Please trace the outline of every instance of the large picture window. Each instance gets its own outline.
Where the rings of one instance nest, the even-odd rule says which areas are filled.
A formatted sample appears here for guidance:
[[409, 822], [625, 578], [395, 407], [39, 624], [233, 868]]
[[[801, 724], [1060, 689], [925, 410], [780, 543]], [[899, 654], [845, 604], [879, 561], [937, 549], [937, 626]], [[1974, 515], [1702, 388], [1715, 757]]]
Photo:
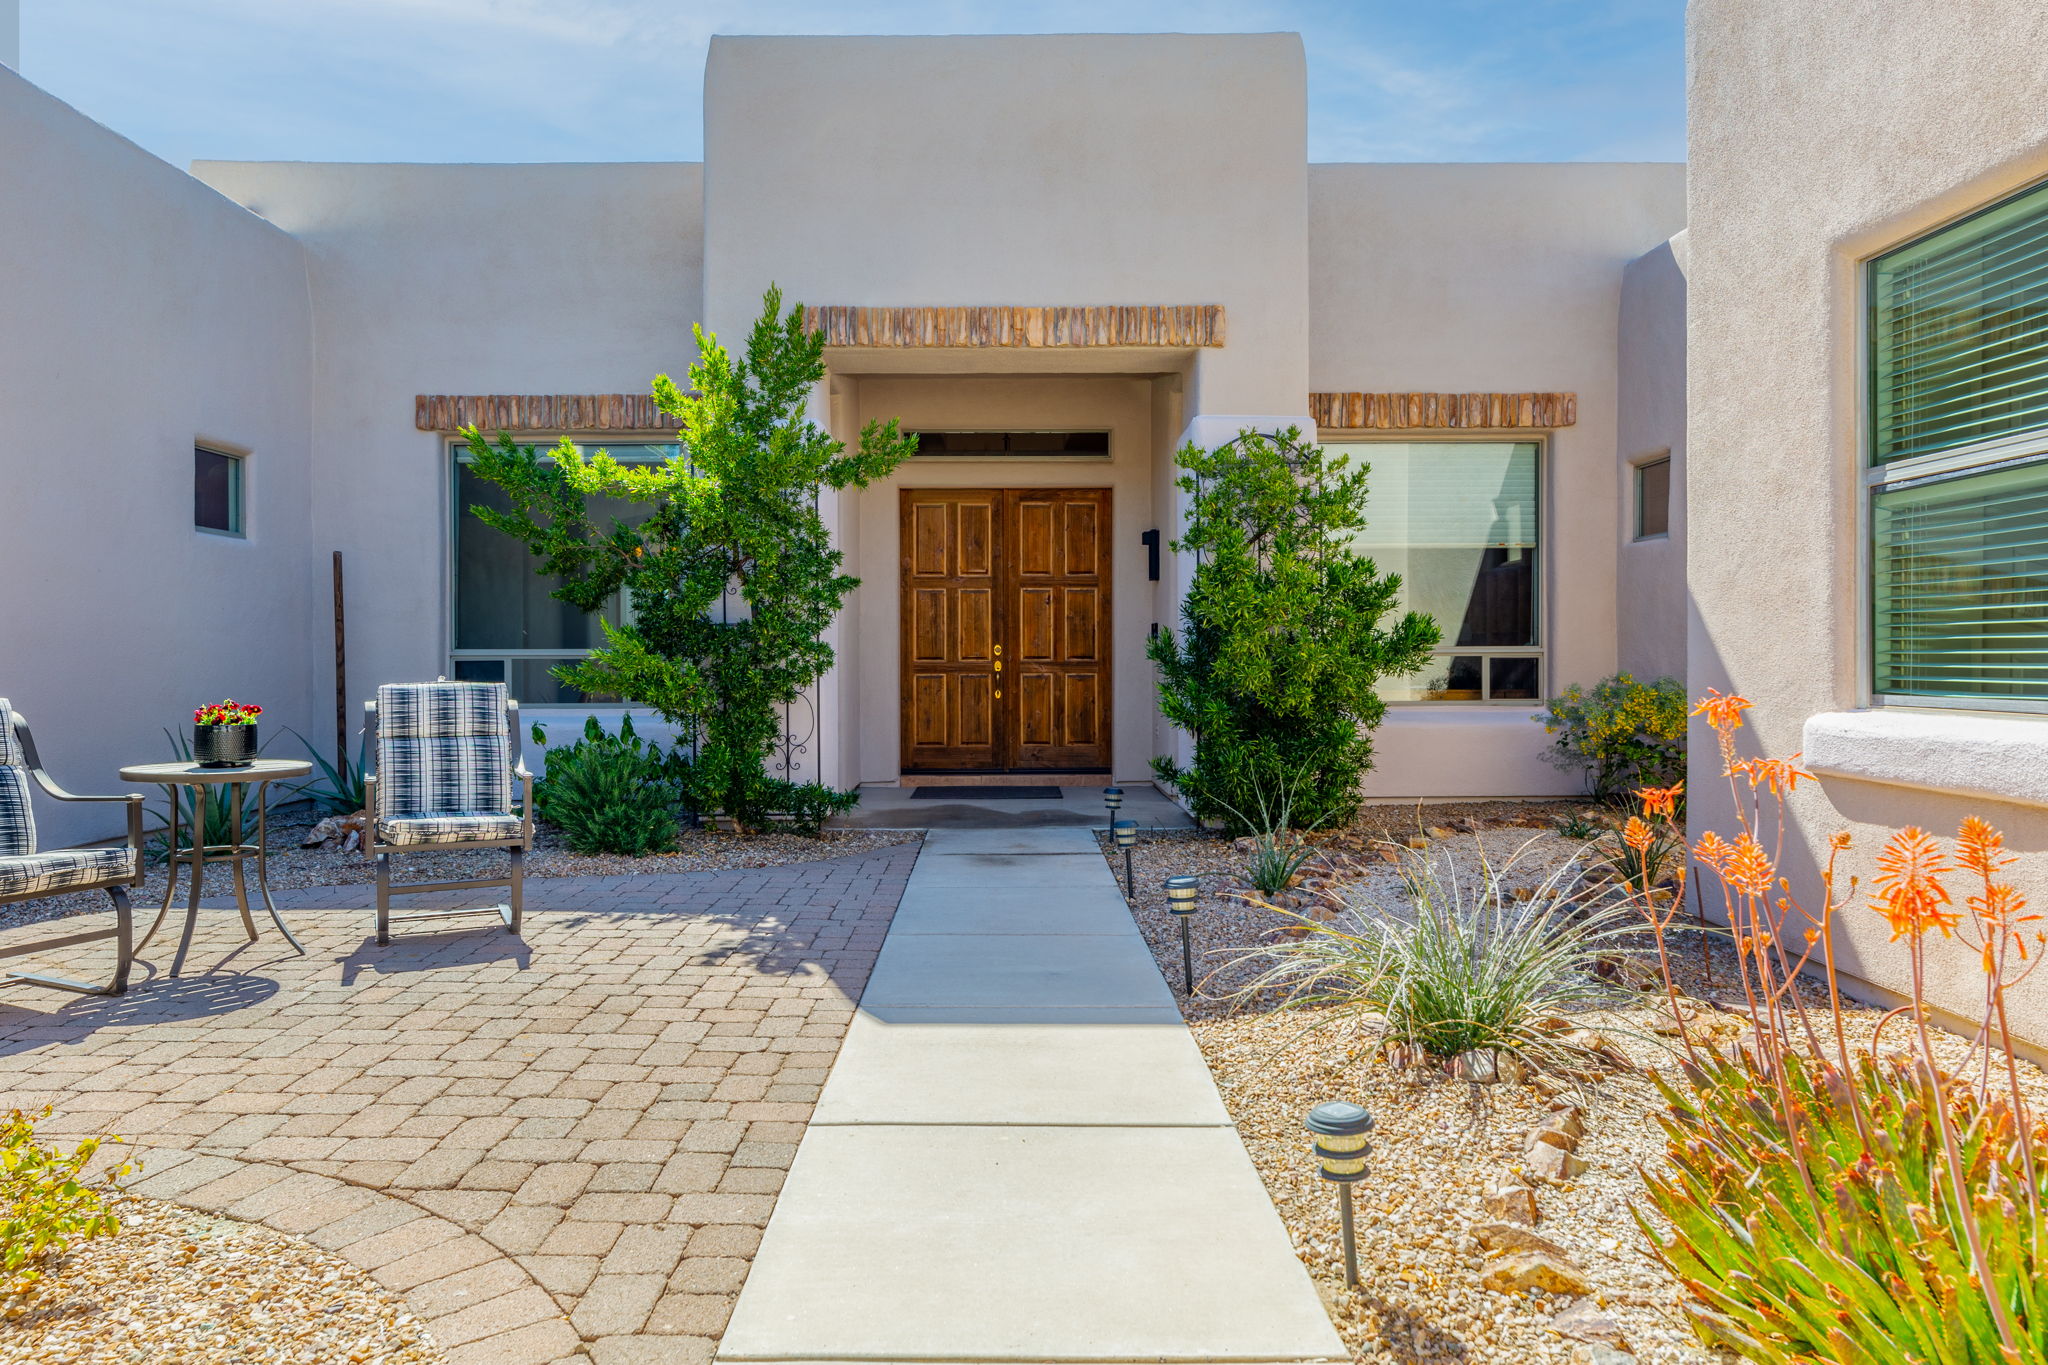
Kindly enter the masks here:
[[1402, 575], [1402, 607], [1432, 615], [1443, 637], [1431, 665], [1416, 675], [1383, 681], [1380, 692], [1387, 701], [1534, 702], [1542, 697], [1539, 566], [1539, 446], [1534, 443], [1447, 442], [1417, 443], [1350, 443], [1353, 457], [1370, 464], [1366, 528], [1354, 541], [1383, 571]]
[[[550, 669], [581, 658], [604, 643], [600, 620], [623, 624], [630, 607], [616, 597], [599, 613], [589, 615], [552, 596], [561, 579], [540, 573], [537, 562], [522, 543], [483, 523], [471, 509], [480, 505], [508, 511], [512, 507], [503, 490], [470, 472], [466, 447], [456, 443], [453, 452], [452, 677], [464, 681], [505, 681], [513, 697], [527, 704], [576, 704], [617, 700], [583, 693], [552, 678]], [[587, 500], [589, 516], [601, 528], [614, 519], [636, 525], [652, 511], [649, 504], [595, 497]], [[627, 441], [601, 443], [618, 461], [629, 463], [659, 463], [680, 454], [680, 446]], [[553, 439], [536, 439], [534, 445], [553, 445]]]
[[1869, 262], [1871, 607], [1873, 691], [1880, 696], [1974, 706], [2048, 709], [2048, 185], [2017, 195]]

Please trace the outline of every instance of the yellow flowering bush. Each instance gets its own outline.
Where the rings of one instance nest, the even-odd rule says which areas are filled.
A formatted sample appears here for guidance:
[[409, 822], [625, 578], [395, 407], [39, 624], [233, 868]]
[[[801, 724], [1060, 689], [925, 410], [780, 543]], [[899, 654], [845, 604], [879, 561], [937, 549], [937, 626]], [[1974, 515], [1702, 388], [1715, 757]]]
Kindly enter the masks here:
[[1644, 683], [1623, 672], [1586, 688], [1573, 684], [1546, 702], [1544, 712], [1536, 718], [1555, 739], [1545, 758], [1560, 768], [1585, 772], [1592, 793], [1601, 800], [1618, 800], [1636, 788], [1669, 786], [1684, 777], [1688, 703], [1682, 683], [1667, 677]]
[[61, 1254], [73, 1238], [89, 1239], [118, 1232], [120, 1223], [105, 1199], [116, 1181], [136, 1168], [124, 1163], [108, 1172], [102, 1185], [83, 1180], [80, 1174], [104, 1141], [122, 1141], [118, 1137], [85, 1139], [69, 1153], [37, 1141], [33, 1125], [52, 1111], [47, 1105], [33, 1116], [17, 1109], [0, 1121], [0, 1293], [21, 1294], [31, 1291], [41, 1277], [46, 1254]]

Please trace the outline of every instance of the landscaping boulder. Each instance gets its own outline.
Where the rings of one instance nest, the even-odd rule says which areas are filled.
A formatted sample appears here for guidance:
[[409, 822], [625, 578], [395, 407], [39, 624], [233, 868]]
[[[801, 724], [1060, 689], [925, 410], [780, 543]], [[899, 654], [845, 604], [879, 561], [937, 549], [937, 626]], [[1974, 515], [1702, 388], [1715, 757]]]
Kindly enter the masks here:
[[1534, 1189], [1522, 1184], [1505, 1184], [1488, 1191], [1483, 1200], [1485, 1212], [1497, 1223], [1514, 1223], [1533, 1227], [1540, 1217]]
[[1537, 1145], [1526, 1155], [1525, 1168], [1532, 1177], [1555, 1183], [1562, 1183], [1588, 1170], [1588, 1163], [1573, 1153], [1546, 1143]]
[[1578, 1341], [1603, 1344], [1617, 1351], [1628, 1351], [1629, 1345], [1618, 1322], [1603, 1311], [1595, 1299], [1582, 1297], [1549, 1320], [1549, 1329], [1561, 1336]]
[[1583, 1295], [1591, 1293], [1592, 1287], [1582, 1271], [1569, 1260], [1541, 1252], [1512, 1252], [1496, 1258], [1487, 1265], [1482, 1282], [1487, 1289], [1503, 1293], [1519, 1293], [1535, 1290], [1560, 1294]]
[[1502, 1221], [1482, 1223], [1473, 1231], [1482, 1247], [1489, 1252], [1498, 1253], [1529, 1252], [1540, 1253], [1557, 1260], [1569, 1261], [1569, 1254], [1562, 1246], [1517, 1223]]

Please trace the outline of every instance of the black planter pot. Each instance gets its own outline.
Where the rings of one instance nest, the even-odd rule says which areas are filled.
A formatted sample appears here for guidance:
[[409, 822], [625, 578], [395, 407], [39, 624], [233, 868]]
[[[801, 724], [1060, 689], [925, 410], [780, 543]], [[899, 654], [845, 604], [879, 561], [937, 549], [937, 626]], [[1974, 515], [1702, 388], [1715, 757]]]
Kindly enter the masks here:
[[217, 725], [194, 724], [193, 729], [192, 754], [198, 767], [213, 769], [241, 768], [251, 766], [257, 755], [257, 724]]

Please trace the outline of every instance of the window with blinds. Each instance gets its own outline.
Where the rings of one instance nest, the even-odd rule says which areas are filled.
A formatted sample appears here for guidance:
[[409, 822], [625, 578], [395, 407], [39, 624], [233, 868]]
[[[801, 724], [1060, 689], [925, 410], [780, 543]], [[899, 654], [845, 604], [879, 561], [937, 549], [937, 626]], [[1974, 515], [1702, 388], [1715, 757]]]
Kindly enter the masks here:
[[2048, 187], [2044, 185], [1873, 261], [1871, 269], [1874, 458], [1881, 462], [1928, 454], [2048, 425]]
[[1883, 695], [1993, 706], [2048, 705], [2048, 187], [2040, 185], [1869, 262], [1873, 691]]
[[1433, 616], [1443, 639], [1431, 666], [1411, 677], [1383, 681], [1380, 694], [1389, 701], [1534, 701], [1541, 696], [1538, 602], [1539, 447], [1534, 443], [1441, 442], [1425, 443], [1350, 443], [1348, 453], [1370, 465], [1365, 529], [1353, 541], [1382, 571], [1402, 575], [1401, 606]]

